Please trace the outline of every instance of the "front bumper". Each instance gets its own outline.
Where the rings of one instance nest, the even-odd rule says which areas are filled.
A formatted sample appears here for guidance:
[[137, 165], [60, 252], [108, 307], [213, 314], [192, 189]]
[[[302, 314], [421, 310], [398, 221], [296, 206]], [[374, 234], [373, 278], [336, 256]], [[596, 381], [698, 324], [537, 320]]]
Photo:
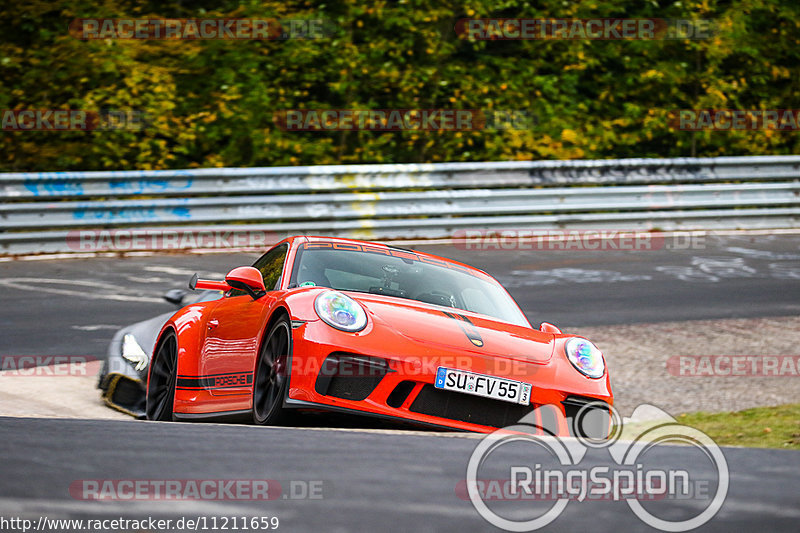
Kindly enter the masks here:
[[[490, 432], [516, 423], [523, 417], [546, 433], [564, 436], [585, 433], [572, 422], [581, 405], [597, 401], [596, 409], [612, 404], [613, 399], [607, 375], [600, 379], [590, 379], [578, 373], [565, 357], [556, 354], [546, 363], [523, 362], [518, 358], [506, 358], [487, 355], [479, 349], [466, 351], [440, 346], [435, 347], [404, 337], [390, 338], [339, 332], [319, 321], [310, 321], [293, 330], [293, 353], [286, 406], [304, 409], [326, 409], [344, 411], [414, 422], [423, 425], [478, 432]], [[434, 388], [436, 372], [440, 366], [506, 378], [531, 384], [531, 404], [527, 406]]]

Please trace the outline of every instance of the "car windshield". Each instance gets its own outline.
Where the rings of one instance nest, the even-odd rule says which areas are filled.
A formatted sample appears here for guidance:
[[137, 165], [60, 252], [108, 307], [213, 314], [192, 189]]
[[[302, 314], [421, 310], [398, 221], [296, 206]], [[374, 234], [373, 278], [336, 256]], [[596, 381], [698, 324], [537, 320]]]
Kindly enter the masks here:
[[290, 287], [305, 286], [324, 286], [339, 290], [371, 293], [416, 300], [436, 305], [469, 311], [485, 315], [513, 324], [530, 327], [529, 323], [505, 289], [490, 277], [463, 266], [424, 256], [406, 250], [345, 243], [311, 242], [300, 246], [295, 260]]

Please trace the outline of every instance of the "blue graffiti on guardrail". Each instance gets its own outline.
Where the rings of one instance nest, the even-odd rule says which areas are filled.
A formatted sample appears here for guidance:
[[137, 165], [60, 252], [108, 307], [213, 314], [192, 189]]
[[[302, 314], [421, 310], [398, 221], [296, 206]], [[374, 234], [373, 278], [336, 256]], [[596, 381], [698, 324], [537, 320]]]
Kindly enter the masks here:
[[87, 191], [84, 187], [84, 181], [74, 178], [41, 176], [33, 179], [26, 179], [23, 183], [25, 188], [34, 196], [86, 196], [90, 194], [117, 194], [122, 193], [133, 194], [146, 194], [150, 192], [180, 192], [191, 188], [193, 184], [193, 178], [185, 175], [181, 180], [169, 179], [149, 179], [145, 178], [136, 180], [107, 180], [108, 190]]
[[72, 215], [73, 219], [78, 220], [87, 220], [117, 222], [136, 222], [178, 218], [183, 219], [191, 219], [191, 214], [189, 208], [183, 207], [176, 207], [163, 209], [149, 208], [123, 209], [92, 209], [80, 208], [73, 210]]
[[35, 196], [45, 195], [60, 196], [70, 196], [83, 195], [83, 188], [80, 182], [62, 179], [50, 180], [40, 180], [26, 180], [24, 183], [25, 188], [31, 192]]
[[110, 190], [116, 192], [121, 191], [132, 194], [144, 194], [148, 192], [182, 191], [191, 188], [193, 182], [193, 178], [187, 176], [184, 183], [166, 179], [162, 180], [143, 179], [139, 180], [112, 180], [108, 182]]

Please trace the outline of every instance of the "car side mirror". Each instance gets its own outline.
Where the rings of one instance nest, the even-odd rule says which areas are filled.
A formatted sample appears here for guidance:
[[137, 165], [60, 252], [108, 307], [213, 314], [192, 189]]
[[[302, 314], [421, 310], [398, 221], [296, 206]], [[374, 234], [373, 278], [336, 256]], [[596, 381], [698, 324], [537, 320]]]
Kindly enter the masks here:
[[264, 283], [261, 273], [258, 269], [250, 266], [236, 267], [228, 273], [225, 278], [225, 283], [235, 289], [243, 290], [249, 294], [254, 300], [259, 298], [267, 292]]
[[183, 300], [187, 294], [187, 292], [181, 289], [172, 289], [163, 294], [163, 299], [168, 302], [177, 306], [182, 305]]
[[541, 322], [539, 330], [542, 332], [554, 334], [560, 334], [563, 332], [559, 328], [552, 324], [547, 322]]

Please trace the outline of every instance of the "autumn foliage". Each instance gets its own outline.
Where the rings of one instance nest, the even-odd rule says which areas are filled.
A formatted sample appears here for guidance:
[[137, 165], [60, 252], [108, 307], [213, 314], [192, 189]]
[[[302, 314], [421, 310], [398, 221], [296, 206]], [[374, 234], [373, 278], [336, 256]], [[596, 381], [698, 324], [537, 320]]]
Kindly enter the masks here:
[[[136, 111], [147, 117], [146, 128], [85, 131], [0, 131], [0, 171], [191, 168], [196, 167], [598, 158], [704, 156], [799, 153], [800, 133], [780, 131], [682, 131], [670, 126], [669, 114], [681, 109], [800, 109], [800, 2], [772, 0], [602, 1], [375, 1], [306, 2], [298, 1], [137, 1], [137, 0], [3, 2], [0, 12], [5, 28], [0, 39], [0, 110], [51, 109]], [[566, 39], [524, 40], [467, 40], [455, 30], [462, 18], [583, 18], [610, 17], [712, 20], [715, 34], [707, 39], [610, 40]], [[215, 18], [324, 19], [328, 33], [320, 39], [202, 40], [78, 39], [68, 31], [75, 18]], [[461, 131], [292, 131], [278, 126], [275, 117], [285, 110], [447, 109], [524, 111], [534, 118], [526, 128]]]

